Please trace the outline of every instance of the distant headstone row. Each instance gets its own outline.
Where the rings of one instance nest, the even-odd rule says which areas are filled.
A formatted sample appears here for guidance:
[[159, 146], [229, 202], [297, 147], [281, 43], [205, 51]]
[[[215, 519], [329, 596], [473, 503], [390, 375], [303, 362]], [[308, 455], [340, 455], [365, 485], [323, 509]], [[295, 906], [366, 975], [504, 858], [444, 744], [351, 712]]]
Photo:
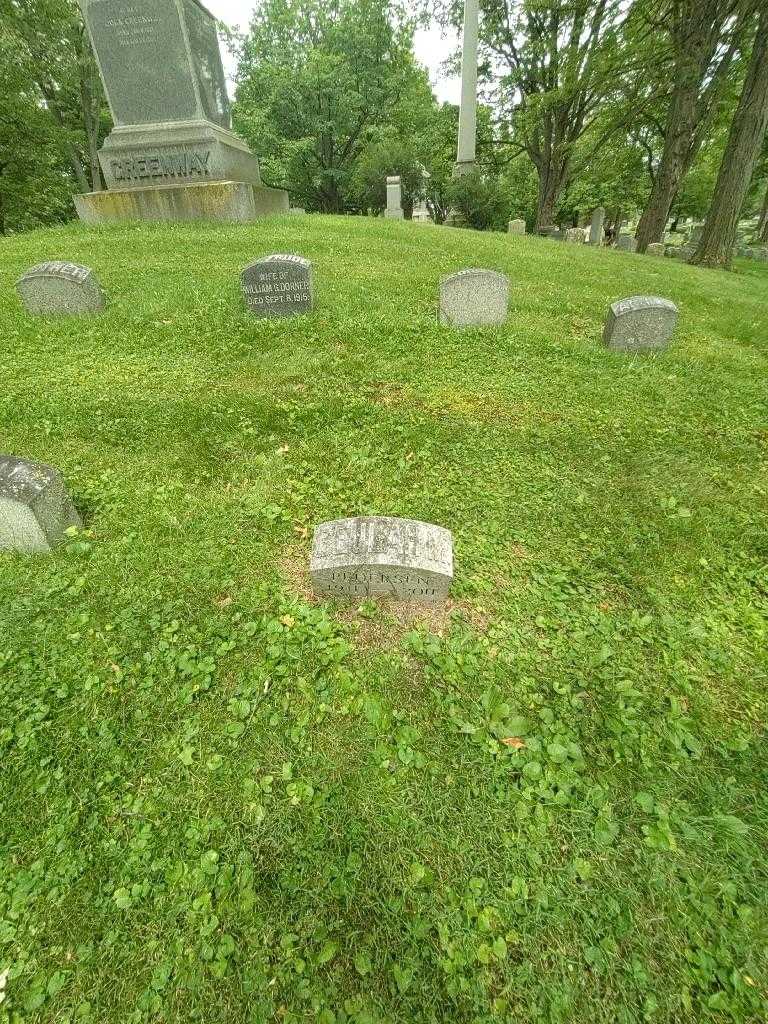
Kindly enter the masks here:
[[[241, 274], [241, 287], [248, 311], [257, 318], [283, 318], [307, 314], [314, 309], [313, 267], [310, 261], [298, 255], [272, 254], [250, 264]], [[502, 325], [509, 316], [510, 281], [507, 275], [490, 269], [468, 268], [440, 278], [439, 317], [441, 323], [454, 328]], [[90, 268], [70, 263], [52, 261], [29, 269], [18, 282], [19, 293], [28, 312], [39, 314], [79, 314], [100, 312], [105, 306], [104, 293]], [[666, 299], [640, 296], [626, 299], [610, 307], [604, 335], [608, 347], [638, 349], [666, 347], [677, 318], [677, 308]], [[635, 318], [622, 319], [619, 329], [614, 322], [631, 311], [639, 313]], [[670, 322], [670, 310], [675, 315]]]

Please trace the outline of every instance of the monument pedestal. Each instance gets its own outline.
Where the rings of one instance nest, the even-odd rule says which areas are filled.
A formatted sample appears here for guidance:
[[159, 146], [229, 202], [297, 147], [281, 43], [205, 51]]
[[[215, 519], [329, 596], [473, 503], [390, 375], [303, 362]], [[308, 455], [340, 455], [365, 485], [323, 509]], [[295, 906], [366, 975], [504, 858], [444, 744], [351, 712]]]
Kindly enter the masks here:
[[112, 190], [78, 195], [73, 198], [79, 218], [87, 224], [117, 223], [131, 221], [182, 221], [205, 220], [224, 222], [248, 222], [262, 216], [289, 212], [289, 199], [287, 191], [239, 181], [220, 181], [197, 184], [183, 184]]

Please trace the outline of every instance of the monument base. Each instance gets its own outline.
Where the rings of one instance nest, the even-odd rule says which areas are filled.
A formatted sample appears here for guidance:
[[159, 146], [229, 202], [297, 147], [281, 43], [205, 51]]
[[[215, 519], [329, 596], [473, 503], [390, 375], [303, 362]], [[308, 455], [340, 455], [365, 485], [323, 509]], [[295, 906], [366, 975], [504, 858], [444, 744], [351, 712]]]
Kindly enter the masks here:
[[214, 182], [113, 190], [75, 195], [74, 202], [80, 220], [88, 224], [119, 223], [131, 221], [183, 221], [204, 220], [226, 222], [248, 222], [263, 216], [289, 212], [288, 191], [236, 181]]

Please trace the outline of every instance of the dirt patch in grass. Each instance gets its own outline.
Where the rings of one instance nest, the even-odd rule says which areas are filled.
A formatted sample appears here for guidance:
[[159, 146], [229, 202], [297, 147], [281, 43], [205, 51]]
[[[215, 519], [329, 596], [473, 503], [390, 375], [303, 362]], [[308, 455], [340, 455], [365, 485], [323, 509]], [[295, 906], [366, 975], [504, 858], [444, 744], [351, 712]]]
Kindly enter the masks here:
[[[375, 601], [365, 600], [347, 604], [338, 602], [335, 606], [334, 616], [339, 623], [351, 628], [358, 646], [367, 649], [379, 649], [399, 645], [404, 635], [415, 629], [423, 629], [442, 637], [454, 622], [461, 620], [481, 634], [487, 630], [493, 618], [488, 609], [465, 599], [449, 599], [443, 604], [428, 604], [380, 598]], [[313, 591], [306, 552], [296, 548], [287, 548], [278, 560], [279, 572], [286, 585], [301, 600], [311, 604], [321, 603]]]

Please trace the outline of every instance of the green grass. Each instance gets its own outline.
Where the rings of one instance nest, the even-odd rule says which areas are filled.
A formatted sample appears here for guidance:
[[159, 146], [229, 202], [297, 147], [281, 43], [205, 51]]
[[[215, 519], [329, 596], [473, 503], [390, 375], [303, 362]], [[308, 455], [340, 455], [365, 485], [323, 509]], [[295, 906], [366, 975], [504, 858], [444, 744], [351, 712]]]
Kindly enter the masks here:
[[[76, 226], [6, 239], [0, 251], [0, 449], [61, 467], [87, 526], [51, 557], [0, 556], [0, 858], [0, 979], [6, 977], [0, 1022], [402, 1023], [763, 1021], [768, 1010], [766, 684], [768, 673], [766, 496], [768, 266], [744, 264], [731, 276], [657, 259], [520, 238], [357, 219], [293, 217], [234, 227], [186, 226], [88, 230]], [[311, 603], [306, 590], [306, 554], [314, 523], [373, 512], [443, 523], [455, 532], [456, 574], [452, 612], [411, 623], [396, 610]], [[238, 273], [248, 261], [273, 251], [296, 251], [314, 260], [318, 310], [307, 319], [252, 322], [239, 298]], [[93, 265], [110, 295], [105, 316], [52, 321], [23, 315], [12, 286], [26, 266], [53, 257]], [[438, 276], [466, 266], [487, 266], [511, 275], [513, 312], [504, 328], [451, 332], [435, 322]], [[639, 358], [607, 352], [599, 343], [607, 303], [634, 293], [663, 294], [681, 307], [680, 327], [668, 354]]]

